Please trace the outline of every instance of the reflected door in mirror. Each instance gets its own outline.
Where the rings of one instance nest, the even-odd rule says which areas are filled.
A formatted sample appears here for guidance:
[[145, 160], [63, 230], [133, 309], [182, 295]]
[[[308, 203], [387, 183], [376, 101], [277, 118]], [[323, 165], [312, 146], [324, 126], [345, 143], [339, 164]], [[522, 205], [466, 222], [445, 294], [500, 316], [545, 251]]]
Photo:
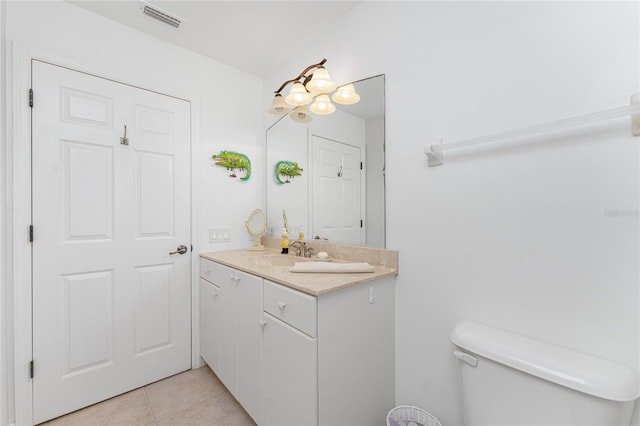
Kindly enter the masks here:
[[356, 146], [334, 141], [314, 135], [312, 139], [313, 171], [314, 170], [312, 186], [313, 190], [313, 196], [311, 200], [313, 216], [313, 224], [312, 228], [315, 236], [349, 244], [361, 244], [361, 174], [360, 167], [361, 149]]

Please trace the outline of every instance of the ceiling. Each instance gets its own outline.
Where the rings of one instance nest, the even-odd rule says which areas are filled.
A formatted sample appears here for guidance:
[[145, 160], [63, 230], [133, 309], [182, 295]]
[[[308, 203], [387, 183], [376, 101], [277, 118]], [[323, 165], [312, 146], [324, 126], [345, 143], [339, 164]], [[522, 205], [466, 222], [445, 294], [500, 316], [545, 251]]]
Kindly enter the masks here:
[[111, 1], [91, 0], [67, 0], [72, 4], [138, 30], [258, 76], [263, 76], [276, 68], [298, 52], [306, 45], [313, 41], [319, 32], [329, 27], [356, 5], [359, 1], [271, 1], [151, 0], [149, 4], [181, 19], [182, 23], [178, 29], [141, 13], [144, 2], [137, 0]]

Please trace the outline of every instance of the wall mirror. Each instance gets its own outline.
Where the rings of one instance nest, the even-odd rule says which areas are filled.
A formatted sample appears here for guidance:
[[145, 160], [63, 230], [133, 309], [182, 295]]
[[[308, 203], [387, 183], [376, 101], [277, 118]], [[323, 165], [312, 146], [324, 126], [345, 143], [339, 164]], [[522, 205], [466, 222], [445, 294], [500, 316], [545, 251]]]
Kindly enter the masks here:
[[279, 235], [283, 227], [282, 210], [286, 210], [289, 224], [290, 238], [296, 238], [302, 231], [307, 239], [326, 239], [332, 242], [385, 248], [385, 178], [384, 174], [385, 118], [385, 81], [384, 74], [352, 82], [361, 98], [359, 103], [352, 105], [336, 105], [336, 112], [324, 116], [311, 114], [312, 122], [296, 122], [286, 115], [281, 117], [266, 130], [266, 212], [271, 228], [271, 235]]

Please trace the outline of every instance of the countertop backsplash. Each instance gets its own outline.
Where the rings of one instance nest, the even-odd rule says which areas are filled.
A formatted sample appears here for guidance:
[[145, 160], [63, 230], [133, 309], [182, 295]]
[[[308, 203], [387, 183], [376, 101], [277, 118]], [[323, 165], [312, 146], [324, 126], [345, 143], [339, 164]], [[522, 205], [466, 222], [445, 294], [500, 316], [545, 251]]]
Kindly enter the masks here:
[[[354, 262], [366, 262], [370, 264], [394, 269], [398, 270], [399, 262], [399, 252], [396, 250], [377, 248], [350, 245], [333, 243], [324, 241], [310, 240], [303, 240], [307, 247], [312, 247], [314, 255], [323, 251], [328, 253], [331, 258]], [[262, 237], [262, 238], [262, 243], [266, 248], [280, 249], [281, 237]]]

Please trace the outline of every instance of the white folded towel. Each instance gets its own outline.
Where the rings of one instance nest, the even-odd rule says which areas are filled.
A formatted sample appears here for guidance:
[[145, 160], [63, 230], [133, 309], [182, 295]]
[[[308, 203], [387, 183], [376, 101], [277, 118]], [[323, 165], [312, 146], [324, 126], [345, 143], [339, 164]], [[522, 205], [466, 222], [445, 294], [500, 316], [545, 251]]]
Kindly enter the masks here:
[[303, 273], [359, 273], [368, 272], [366, 273], [374, 272], [374, 267], [365, 262], [363, 263], [344, 263], [322, 262], [296, 262], [293, 267], [288, 268], [290, 272]]

